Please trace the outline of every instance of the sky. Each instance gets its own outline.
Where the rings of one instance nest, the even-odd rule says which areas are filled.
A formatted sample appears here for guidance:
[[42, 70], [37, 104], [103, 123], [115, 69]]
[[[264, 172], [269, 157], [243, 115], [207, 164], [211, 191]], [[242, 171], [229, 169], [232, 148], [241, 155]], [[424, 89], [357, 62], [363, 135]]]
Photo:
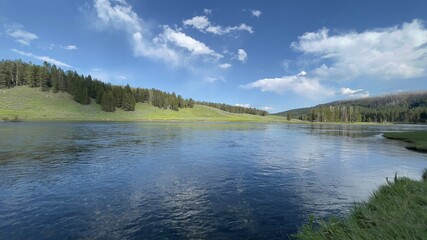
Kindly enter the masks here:
[[381, 95], [386, 93], [427, 89], [427, 1], [381, 1], [316, 0], [282, 1], [237, 0], [233, 1], [177, 0], [42, 0], [38, 1], [2, 0], [0, 4], [0, 53], [2, 59], [20, 59], [37, 64], [47, 61], [65, 70], [72, 70], [113, 84], [158, 89], [179, 94], [186, 98], [263, 109], [272, 113], [300, 107], [305, 107], [336, 100]]

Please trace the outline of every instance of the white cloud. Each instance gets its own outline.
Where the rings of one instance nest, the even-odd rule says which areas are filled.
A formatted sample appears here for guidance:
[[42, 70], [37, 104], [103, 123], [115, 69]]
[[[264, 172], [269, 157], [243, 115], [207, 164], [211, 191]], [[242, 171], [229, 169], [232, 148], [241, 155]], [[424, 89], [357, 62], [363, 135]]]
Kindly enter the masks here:
[[63, 49], [68, 50], [77, 50], [78, 49], [77, 46], [73, 45], [69, 45], [65, 46], [59, 46]]
[[291, 47], [319, 60], [327, 60], [328, 64], [325, 63], [313, 70], [312, 73], [321, 78], [333, 78], [350, 79], [360, 77], [371, 77], [383, 79], [406, 79], [427, 76], [427, 30], [423, 25], [421, 21], [416, 19], [409, 23], [404, 23], [400, 26], [378, 29], [369, 30], [362, 32], [353, 32], [334, 35], [330, 34], [328, 29], [324, 28], [316, 32], [308, 32], [299, 37], [298, 41], [291, 43]]
[[27, 46], [31, 44], [31, 41], [38, 39], [38, 37], [36, 34], [23, 30], [21, 25], [15, 25], [5, 25], [7, 35], [13, 38], [18, 42], [24, 45], [28, 45]]
[[252, 15], [256, 17], [260, 17], [262, 13], [260, 10], [251, 10]]
[[271, 112], [274, 108], [269, 106], [264, 106], [266, 107], [262, 107], [261, 109], [267, 111], [267, 112]]
[[278, 94], [282, 94], [288, 91], [292, 91], [299, 95], [304, 96], [308, 98], [314, 99], [318, 99], [324, 97], [332, 96], [335, 94], [333, 90], [326, 87], [321, 84], [318, 79], [314, 78], [307, 78], [304, 74], [300, 74], [296, 75], [287, 76], [276, 78], [269, 78], [261, 79], [246, 85], [240, 86], [247, 89], [251, 89], [258, 88], [263, 92], [274, 92]]
[[238, 49], [237, 56], [238, 60], [242, 62], [246, 62], [247, 60], [247, 54], [245, 50], [243, 49]]
[[304, 71], [302, 71], [296, 75], [299, 77], [304, 76], [308, 74]]
[[187, 26], [191, 26], [199, 30], [203, 30], [209, 26], [210, 26], [210, 23], [207, 17], [205, 16], [195, 16], [195, 17], [183, 21], [183, 24]]
[[340, 91], [341, 95], [347, 96], [353, 98], [364, 98], [369, 97], [369, 92], [362, 89], [358, 89], [354, 90], [349, 88], [341, 88]]
[[97, 15], [97, 19], [96, 26], [101, 29], [108, 29], [113, 28], [117, 30], [124, 30], [126, 33], [132, 45], [134, 54], [135, 56], [146, 57], [165, 61], [174, 65], [178, 65], [180, 57], [178, 53], [166, 45], [159, 45], [148, 39], [143, 35], [149, 32], [142, 21], [132, 9], [132, 8], [125, 0], [115, 1], [113, 3], [109, 0], [95, 0], [94, 5]]
[[164, 33], [157, 39], [159, 40], [162, 38], [166, 41], [170, 42], [177, 46], [185, 49], [195, 55], [209, 55], [213, 57], [218, 59], [223, 57], [223, 56], [217, 53], [208, 47], [203, 43], [192, 38], [181, 32], [174, 30], [167, 26], [165, 26], [164, 31]]
[[242, 104], [236, 103], [235, 106], [247, 108], [251, 108], [250, 104]]
[[136, 57], [145, 57], [157, 60], [161, 60], [170, 64], [175, 67], [188, 65], [189, 60], [195, 56], [203, 56], [215, 59], [223, 57], [211, 49], [201, 42], [187, 35], [179, 30], [172, 29], [168, 26], [163, 26], [163, 32], [153, 38], [149, 37], [154, 35], [141, 18], [133, 11], [132, 6], [127, 3], [126, 0], [94, 0], [94, 9], [96, 10], [97, 18], [95, 25], [100, 29], [112, 29], [125, 31], [133, 48], [133, 52]]
[[238, 26], [234, 26], [232, 27], [230, 26], [224, 27], [217, 25], [213, 25], [206, 16], [196, 16], [192, 18], [184, 20], [183, 23], [186, 26], [190, 26], [202, 32], [207, 32], [218, 35], [222, 35], [230, 33], [234, 31], [246, 31], [252, 34], [254, 32], [252, 27], [247, 25], [243, 23]]
[[41, 56], [35, 55], [29, 52], [25, 52], [14, 49], [12, 49], [10, 50], [18, 54], [36, 59], [41, 61], [45, 61], [47, 62], [55, 65], [61, 67], [74, 68], [70, 65], [55, 59], [51, 58], [47, 56]]
[[219, 81], [225, 82], [225, 81], [224, 77], [220, 76], [218, 77], [205, 77], [205, 81], [209, 83], [213, 83]]
[[211, 15], [212, 14], [212, 10], [210, 9], [204, 9], [204, 14], [207, 15]]
[[224, 64], [217, 65], [219, 66], [219, 68], [223, 69], [227, 69], [231, 67], [232, 65], [228, 63], [224, 63]]

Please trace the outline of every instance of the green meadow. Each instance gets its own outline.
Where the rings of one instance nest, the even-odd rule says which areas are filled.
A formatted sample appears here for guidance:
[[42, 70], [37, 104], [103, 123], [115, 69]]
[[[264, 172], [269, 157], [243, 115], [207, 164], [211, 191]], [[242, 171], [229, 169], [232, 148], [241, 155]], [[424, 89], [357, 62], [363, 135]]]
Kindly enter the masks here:
[[411, 132], [387, 132], [383, 134], [384, 137], [390, 139], [396, 140], [400, 140], [406, 142], [407, 142], [407, 144], [406, 148], [409, 149], [422, 152], [427, 152], [427, 131], [413, 131]]
[[82, 105], [74, 101], [71, 95], [67, 93], [54, 93], [50, 91], [44, 92], [37, 88], [31, 88], [25, 86], [8, 89], [4, 89], [0, 90], [0, 118], [5, 119], [12, 119], [17, 116], [24, 121], [210, 121], [219, 122], [223, 121], [228, 122], [299, 122], [295, 120], [288, 121], [284, 118], [279, 116], [259, 116], [247, 114], [236, 114], [223, 111], [218, 109], [200, 105], [195, 105], [194, 108], [187, 108], [177, 111], [161, 109], [153, 106], [147, 103], [137, 103], [134, 111], [125, 111], [118, 109], [114, 112], [106, 112], [102, 111], [100, 105], [96, 103], [92, 100], [89, 105]]

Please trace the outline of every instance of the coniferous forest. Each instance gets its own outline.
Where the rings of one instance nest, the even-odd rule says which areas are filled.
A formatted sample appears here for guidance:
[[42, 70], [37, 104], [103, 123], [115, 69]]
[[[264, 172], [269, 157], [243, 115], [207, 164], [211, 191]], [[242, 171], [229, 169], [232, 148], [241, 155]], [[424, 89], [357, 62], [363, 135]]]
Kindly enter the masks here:
[[315, 122], [374, 122], [381, 123], [385, 122], [402, 123], [427, 123], [427, 91], [418, 91], [416, 92], [406, 92], [398, 93], [375, 97], [371, 97], [351, 100], [339, 101], [319, 105], [309, 108], [295, 109], [276, 114], [289, 118], [297, 118], [308, 121]]
[[265, 116], [267, 112], [259, 109], [205, 102], [196, 102], [192, 98], [186, 99], [181, 96], [174, 93], [168, 93], [157, 89], [131, 88], [128, 84], [124, 87], [110, 84], [97, 79], [93, 79], [90, 75], [86, 76], [78, 74], [76, 71], [65, 71], [55, 66], [45, 62], [41, 66], [19, 60], [2, 60], [0, 63], [0, 88], [10, 88], [18, 86], [28, 86], [34, 88], [40, 88], [41, 91], [66, 92], [72, 95], [74, 100], [83, 105], [88, 105], [92, 100], [101, 105], [102, 110], [108, 112], [113, 112], [118, 108], [128, 111], [134, 111], [137, 102], [148, 103], [156, 107], [164, 109], [170, 109], [176, 111], [183, 108], [192, 108], [196, 104], [204, 105], [216, 108], [233, 113], [242, 113]]

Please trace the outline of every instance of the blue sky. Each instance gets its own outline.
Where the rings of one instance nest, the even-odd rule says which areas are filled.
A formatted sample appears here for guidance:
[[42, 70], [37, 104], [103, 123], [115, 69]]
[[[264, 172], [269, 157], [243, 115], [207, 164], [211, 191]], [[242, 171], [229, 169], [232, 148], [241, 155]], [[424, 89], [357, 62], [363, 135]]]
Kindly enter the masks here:
[[378, 95], [390, 92], [427, 89], [427, 1], [217, 1], [187, 0], [180, 1], [112, 0], [46, 0], [36, 1], [2, 0], [0, 4], [0, 52], [3, 59], [21, 59], [39, 64], [46, 60], [66, 70], [71, 69], [114, 84], [160, 89], [200, 100], [255, 107], [277, 112], [293, 108], [310, 106], [334, 100]]

